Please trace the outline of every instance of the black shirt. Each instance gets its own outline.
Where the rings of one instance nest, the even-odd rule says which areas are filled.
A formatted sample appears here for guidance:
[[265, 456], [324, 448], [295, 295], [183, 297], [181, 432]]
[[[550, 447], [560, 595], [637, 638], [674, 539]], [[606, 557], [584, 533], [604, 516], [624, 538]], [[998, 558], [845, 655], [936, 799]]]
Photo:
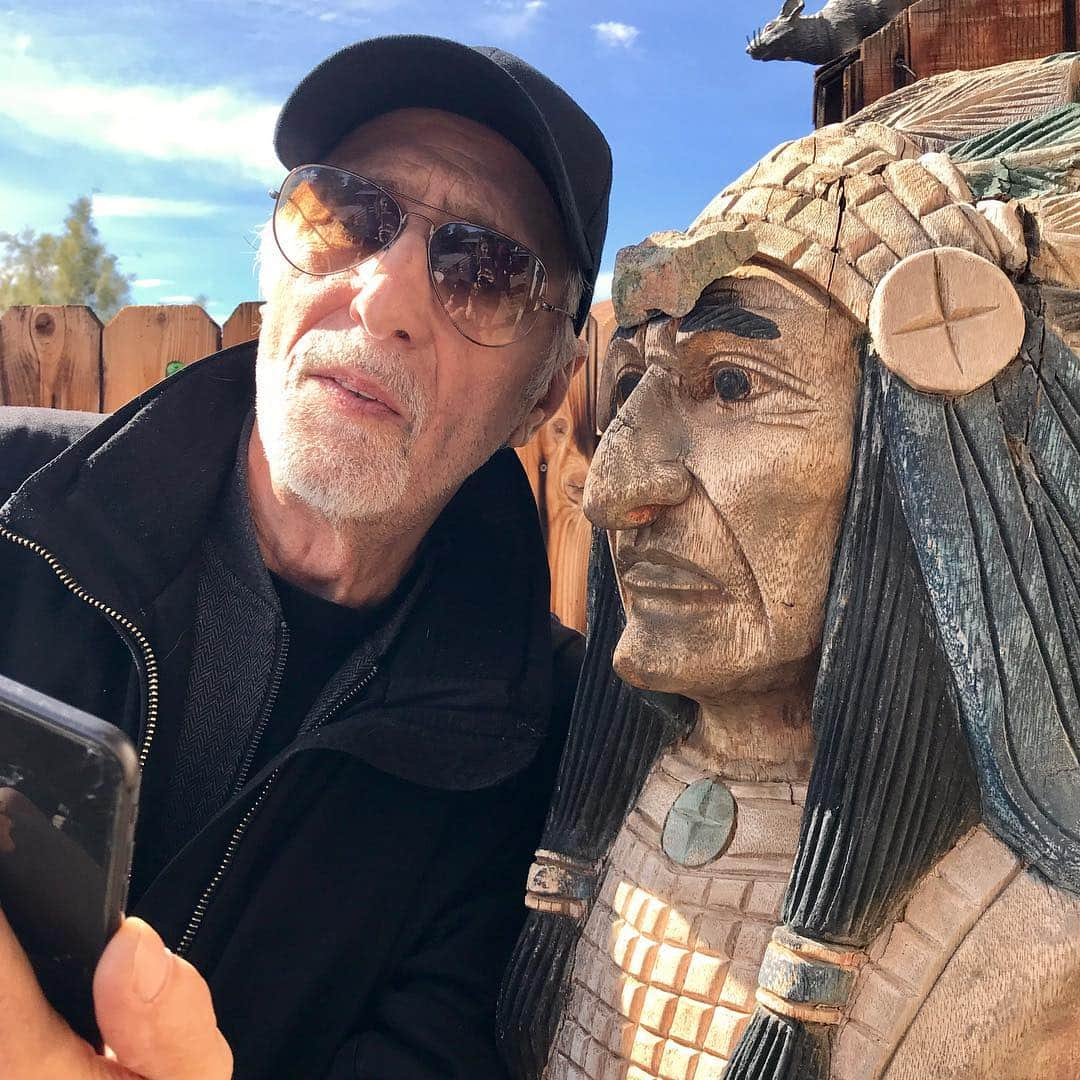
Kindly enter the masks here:
[[323, 687], [365, 639], [371, 638], [386, 621], [402, 598], [401, 586], [386, 600], [375, 606], [353, 608], [327, 600], [303, 589], [270, 572], [271, 581], [277, 593], [288, 634], [283, 667], [279, 670], [278, 688], [271, 711], [258, 743], [251, 771], [255, 772], [293, 739]]

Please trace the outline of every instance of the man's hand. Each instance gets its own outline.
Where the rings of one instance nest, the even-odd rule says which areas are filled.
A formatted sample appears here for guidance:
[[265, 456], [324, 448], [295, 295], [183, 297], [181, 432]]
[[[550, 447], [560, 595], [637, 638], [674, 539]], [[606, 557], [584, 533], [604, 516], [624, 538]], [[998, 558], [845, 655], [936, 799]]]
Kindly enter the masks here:
[[167, 951], [155, 931], [139, 919], [127, 919], [109, 944], [97, 968], [93, 985], [97, 1020], [109, 1051], [102, 1057], [74, 1033], [45, 1000], [28, 961], [5, 918], [0, 913], [0, 1076], [7, 1080], [149, 1080], [229, 1080], [232, 1074], [232, 1054], [217, 1027], [208, 986], [191, 965]]

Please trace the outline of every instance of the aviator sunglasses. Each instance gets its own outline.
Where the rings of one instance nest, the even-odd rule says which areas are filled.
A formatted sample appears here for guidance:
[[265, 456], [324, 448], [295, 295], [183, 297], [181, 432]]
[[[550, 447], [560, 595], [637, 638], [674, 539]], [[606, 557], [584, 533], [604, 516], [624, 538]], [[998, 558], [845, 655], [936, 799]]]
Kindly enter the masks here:
[[272, 225], [276, 242], [284, 258], [300, 272], [320, 277], [352, 269], [391, 245], [404, 229], [408, 216], [420, 217], [430, 225], [427, 249], [429, 274], [434, 291], [452, 324], [465, 338], [481, 346], [505, 346], [522, 339], [532, 330], [541, 312], [553, 312], [573, 317], [572, 313], [549, 303], [543, 296], [547, 275], [543, 263], [532, 251], [509, 236], [480, 225], [451, 219], [438, 227], [429, 217], [401, 207], [404, 201], [449, 217], [448, 212], [388, 189], [360, 175], [330, 165], [310, 164], [293, 168], [277, 192], [269, 193], [276, 199]]

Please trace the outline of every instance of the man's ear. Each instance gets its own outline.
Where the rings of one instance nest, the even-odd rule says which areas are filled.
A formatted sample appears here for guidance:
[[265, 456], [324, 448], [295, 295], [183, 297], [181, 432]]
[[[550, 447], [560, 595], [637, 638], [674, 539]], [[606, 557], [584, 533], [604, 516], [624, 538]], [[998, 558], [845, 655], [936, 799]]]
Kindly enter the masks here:
[[508, 443], [511, 447], [522, 447], [531, 439], [538, 429], [552, 417], [562, 404], [567, 394], [572, 379], [583, 363], [587, 353], [587, 343], [581, 338], [575, 340], [575, 348], [570, 358], [554, 372], [546, 390], [509, 436]]

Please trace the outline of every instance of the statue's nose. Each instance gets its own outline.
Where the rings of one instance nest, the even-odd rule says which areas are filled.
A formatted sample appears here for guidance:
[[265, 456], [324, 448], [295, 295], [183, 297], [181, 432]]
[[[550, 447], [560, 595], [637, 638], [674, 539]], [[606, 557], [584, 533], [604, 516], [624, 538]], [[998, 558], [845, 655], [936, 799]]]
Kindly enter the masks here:
[[594, 525], [610, 530], [635, 529], [653, 523], [667, 507], [680, 504], [689, 496], [693, 480], [682, 461], [685, 454], [686, 433], [682, 419], [672, 406], [670, 397], [648, 373], [605, 432], [590, 467], [583, 494], [583, 511]]

